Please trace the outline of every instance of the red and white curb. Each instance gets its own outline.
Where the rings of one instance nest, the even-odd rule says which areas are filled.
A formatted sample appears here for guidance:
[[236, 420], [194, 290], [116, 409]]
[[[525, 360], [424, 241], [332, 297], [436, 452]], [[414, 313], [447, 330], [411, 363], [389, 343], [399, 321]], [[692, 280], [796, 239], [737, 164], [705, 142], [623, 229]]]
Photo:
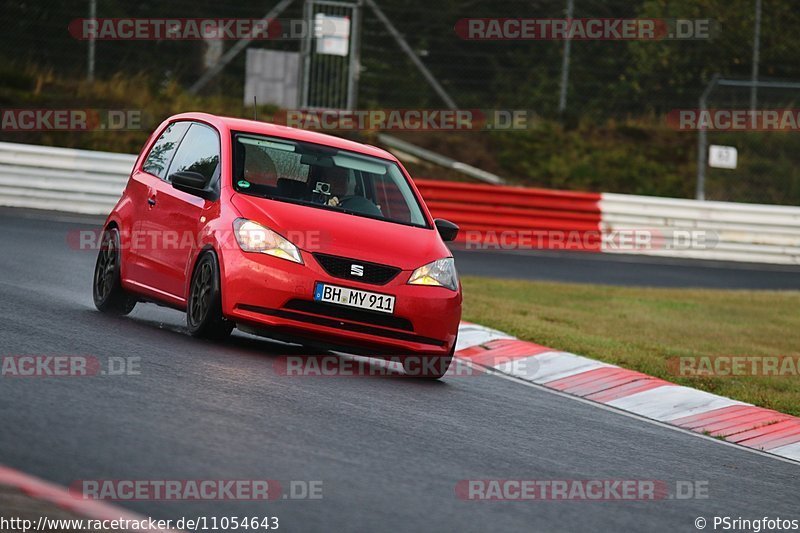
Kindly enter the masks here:
[[474, 324], [463, 322], [460, 327], [456, 356], [473, 363], [514, 377], [665, 423], [794, 460], [800, 461], [800, 418], [752, 405], [688, 387], [679, 386], [658, 378], [585, 357], [520, 340], [499, 331]]
[[137, 529], [139, 531], [158, 531], [166, 533], [170, 530], [148, 528], [148, 518], [99, 500], [84, 499], [71, 493], [65, 488], [4, 466], [0, 464], [0, 485], [13, 488], [35, 500], [46, 502], [86, 519], [105, 521], [122, 520], [135, 521], [144, 526]]

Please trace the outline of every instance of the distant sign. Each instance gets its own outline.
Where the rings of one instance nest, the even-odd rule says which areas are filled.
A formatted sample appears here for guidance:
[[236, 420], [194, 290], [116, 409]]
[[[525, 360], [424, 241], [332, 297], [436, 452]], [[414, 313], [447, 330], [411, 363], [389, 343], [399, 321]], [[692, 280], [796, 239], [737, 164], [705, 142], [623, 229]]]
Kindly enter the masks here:
[[329, 16], [318, 12], [315, 16], [314, 35], [316, 39], [316, 53], [321, 54], [347, 56], [349, 51], [350, 27], [350, 17]]
[[716, 145], [709, 145], [709, 166], [714, 168], [737, 169], [738, 153], [736, 147]]

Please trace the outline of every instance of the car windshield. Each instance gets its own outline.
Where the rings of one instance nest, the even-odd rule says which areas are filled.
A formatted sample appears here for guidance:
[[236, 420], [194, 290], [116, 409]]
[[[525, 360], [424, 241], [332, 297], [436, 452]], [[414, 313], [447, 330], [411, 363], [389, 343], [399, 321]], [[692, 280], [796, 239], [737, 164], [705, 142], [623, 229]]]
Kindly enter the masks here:
[[233, 139], [234, 148], [233, 187], [239, 193], [299, 204], [398, 223], [424, 227], [428, 227], [421, 208], [409, 184], [397, 164], [390, 161], [325, 146], [251, 134], [235, 133]]

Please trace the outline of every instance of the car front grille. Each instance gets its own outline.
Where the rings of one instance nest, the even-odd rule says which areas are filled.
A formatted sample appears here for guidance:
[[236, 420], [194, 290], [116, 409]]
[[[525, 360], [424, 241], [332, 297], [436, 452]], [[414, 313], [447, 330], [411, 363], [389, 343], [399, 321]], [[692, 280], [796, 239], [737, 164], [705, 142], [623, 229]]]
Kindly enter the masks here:
[[[378, 285], [384, 285], [393, 279], [401, 272], [400, 268], [368, 262], [336, 256], [318, 253], [314, 253], [313, 256], [326, 272], [334, 277]], [[354, 272], [363, 272], [363, 275], [354, 274]]]
[[330, 317], [368, 324], [376, 326], [385, 327], [408, 331], [413, 331], [413, 324], [407, 319], [377, 312], [355, 309], [339, 306], [330, 303], [293, 299], [288, 302], [284, 307], [288, 309]]
[[[403, 324], [399, 321], [406, 320], [398, 317], [387, 317], [390, 319], [399, 320], [387, 328], [388, 324], [384, 320], [373, 317], [366, 323], [362, 322], [353, 322], [343, 317], [335, 319], [329, 309], [321, 310], [317, 308], [305, 307], [309, 304], [315, 305], [320, 303], [310, 302], [298, 305], [298, 300], [292, 300], [283, 309], [273, 309], [247, 304], [236, 304], [238, 309], [268, 316], [275, 316], [295, 321], [348, 331], [372, 335], [385, 338], [418, 343], [441, 347], [445, 345], [444, 341], [412, 333], [410, 322]], [[369, 321], [381, 320], [380, 326], [374, 325]], [[301, 311], [292, 309], [304, 309]]]

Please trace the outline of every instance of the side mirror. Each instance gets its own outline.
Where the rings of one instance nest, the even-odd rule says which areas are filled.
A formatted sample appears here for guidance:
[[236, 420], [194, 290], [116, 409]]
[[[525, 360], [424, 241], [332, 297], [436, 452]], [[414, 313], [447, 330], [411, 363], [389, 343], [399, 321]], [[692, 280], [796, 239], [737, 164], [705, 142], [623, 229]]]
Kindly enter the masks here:
[[215, 199], [216, 193], [206, 188], [208, 180], [200, 173], [192, 171], [182, 171], [171, 174], [168, 178], [175, 189], [209, 200]]
[[459, 231], [459, 227], [455, 224], [451, 222], [444, 219], [435, 219], [434, 222], [435, 226], [441, 237], [445, 242], [454, 241], [457, 236]]

